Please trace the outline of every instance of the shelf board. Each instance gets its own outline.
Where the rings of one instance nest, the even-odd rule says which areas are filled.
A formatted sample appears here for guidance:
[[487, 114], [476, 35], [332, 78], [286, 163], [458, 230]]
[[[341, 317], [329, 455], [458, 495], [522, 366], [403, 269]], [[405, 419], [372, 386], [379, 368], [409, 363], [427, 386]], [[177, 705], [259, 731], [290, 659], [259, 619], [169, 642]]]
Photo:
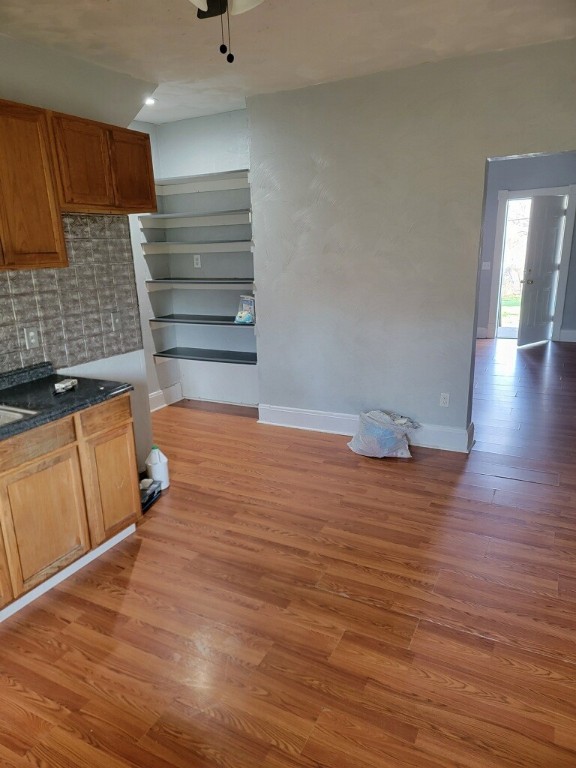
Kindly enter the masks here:
[[232, 290], [253, 290], [253, 278], [159, 278], [145, 281], [148, 292], [152, 292], [160, 290], [181, 289], [185, 289]]
[[247, 169], [237, 171], [184, 177], [160, 179], [156, 180], [156, 195], [161, 196], [216, 191], [222, 191], [249, 188], [248, 173]]
[[237, 211], [227, 211], [205, 214], [184, 213], [156, 214], [147, 214], [139, 217], [141, 228], [145, 230], [150, 229], [168, 229], [188, 227], [204, 227], [229, 226], [247, 224], [251, 223], [251, 210], [239, 210]]
[[149, 319], [151, 323], [158, 323], [204, 325], [208, 325], [242, 327], [254, 327], [254, 323], [235, 323], [235, 316], [207, 315], [181, 314], [170, 314]]
[[243, 241], [223, 241], [207, 243], [173, 242], [150, 242], [141, 244], [145, 255], [198, 254], [246, 252], [250, 252], [254, 243], [250, 240]]
[[239, 364], [250, 365], [256, 365], [257, 361], [257, 356], [255, 352], [242, 352], [222, 350], [207, 349], [184, 347], [176, 347], [153, 354], [155, 358], [164, 359], [177, 359]]

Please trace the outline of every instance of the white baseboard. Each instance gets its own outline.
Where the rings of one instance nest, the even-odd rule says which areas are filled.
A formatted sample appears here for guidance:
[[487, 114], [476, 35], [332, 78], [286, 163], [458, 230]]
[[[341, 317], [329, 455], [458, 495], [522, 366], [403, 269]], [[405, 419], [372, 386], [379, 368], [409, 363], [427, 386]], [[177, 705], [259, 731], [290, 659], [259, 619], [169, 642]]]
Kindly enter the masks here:
[[358, 423], [358, 415], [335, 413], [313, 410], [291, 408], [259, 404], [259, 421], [266, 424], [344, 435], [352, 435], [356, 432]]
[[467, 429], [455, 428], [438, 425], [422, 424], [420, 428], [412, 433], [410, 441], [412, 445], [463, 453], [469, 453], [474, 443], [474, 425], [472, 422]]
[[[264, 424], [344, 435], [354, 435], [358, 426], [359, 415], [292, 408], [261, 404], [259, 408], [259, 422]], [[467, 429], [454, 428], [430, 424], [422, 424], [420, 428], [412, 433], [411, 444], [419, 446], [466, 453], [470, 451], [473, 443], [474, 427], [472, 423]]]
[[478, 326], [476, 334], [476, 338], [483, 339], [488, 338], [488, 329], [479, 327]]
[[576, 330], [565, 330], [560, 330], [559, 341], [568, 342], [576, 342]]
[[150, 408], [151, 412], [158, 410], [178, 401], [183, 399], [182, 388], [180, 383], [175, 384], [162, 390], [158, 390], [149, 394]]
[[136, 526], [133, 524], [65, 568], [21, 597], [12, 602], [0, 611], [0, 624], [7, 619], [25, 607], [60, 583], [115, 546], [130, 535], [135, 532]]

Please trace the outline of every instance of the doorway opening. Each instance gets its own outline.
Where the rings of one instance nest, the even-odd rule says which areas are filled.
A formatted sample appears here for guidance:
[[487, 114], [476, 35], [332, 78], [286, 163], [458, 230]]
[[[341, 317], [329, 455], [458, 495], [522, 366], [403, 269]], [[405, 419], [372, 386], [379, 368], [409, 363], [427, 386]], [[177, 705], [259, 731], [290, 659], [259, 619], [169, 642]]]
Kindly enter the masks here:
[[500, 283], [497, 330], [495, 335], [499, 338], [517, 338], [519, 325], [522, 294], [522, 281], [524, 273], [532, 202], [532, 198], [523, 198], [506, 201], [506, 208], [504, 230], [502, 264]]
[[[474, 425], [476, 441], [486, 441], [499, 450], [500, 444], [516, 442], [522, 446], [530, 437], [528, 429], [519, 430], [519, 422], [506, 423], [520, 406], [526, 406], [526, 414], [532, 410], [531, 396], [543, 396], [548, 408], [559, 402], [556, 391], [552, 394], [554, 373], [547, 364], [565, 353], [576, 360], [576, 345], [537, 342], [576, 342], [576, 333], [569, 324], [562, 328], [565, 304], [569, 305], [569, 323], [573, 298], [567, 299], [569, 268], [573, 249], [576, 209], [576, 152], [559, 153], [488, 159], [486, 167], [485, 190], [476, 303], [477, 341], [473, 347], [468, 420]], [[535, 267], [528, 262], [537, 251], [537, 247], [552, 254], [542, 275], [528, 272]], [[527, 342], [519, 339], [523, 316], [530, 319], [534, 332]], [[539, 297], [533, 287], [538, 285], [541, 289]], [[490, 429], [495, 429], [495, 434], [488, 437]]]
[[493, 277], [490, 305], [490, 319], [487, 338], [516, 338], [519, 346], [559, 339], [564, 305], [576, 206], [576, 186], [513, 192], [503, 191], [498, 192], [498, 216], [493, 261]]

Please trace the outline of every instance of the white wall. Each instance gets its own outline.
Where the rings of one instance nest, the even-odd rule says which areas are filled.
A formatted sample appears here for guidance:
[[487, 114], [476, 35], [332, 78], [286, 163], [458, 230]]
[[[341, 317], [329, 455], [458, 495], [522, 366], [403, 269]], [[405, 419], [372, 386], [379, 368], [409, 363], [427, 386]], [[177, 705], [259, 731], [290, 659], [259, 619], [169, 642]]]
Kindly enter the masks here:
[[137, 458], [139, 469], [144, 470], [145, 461], [152, 444], [152, 433], [144, 355], [142, 349], [133, 352], [58, 370], [60, 374], [82, 376], [129, 383], [135, 388], [131, 395]]
[[[273, 406], [354, 414], [364, 408], [385, 407], [400, 411], [432, 427], [441, 446], [443, 430], [459, 430], [464, 448], [469, 420], [469, 387], [473, 347], [479, 239], [486, 157], [573, 149], [576, 138], [576, 104], [572, 89], [576, 41], [454, 60], [296, 91], [255, 97], [248, 101], [251, 135], [251, 174], [259, 332], [258, 345], [261, 403]], [[450, 408], [439, 407], [440, 392], [450, 392]]]
[[156, 84], [148, 82], [65, 55], [52, 48], [45, 48], [14, 40], [4, 35], [0, 35], [0, 98], [41, 107], [127, 127], [141, 109], [144, 98], [155, 90]]
[[156, 128], [156, 139], [159, 164], [158, 177], [167, 178], [200, 174], [205, 174], [249, 168], [250, 159], [249, 150], [249, 133], [246, 109], [231, 112], [159, 125]]

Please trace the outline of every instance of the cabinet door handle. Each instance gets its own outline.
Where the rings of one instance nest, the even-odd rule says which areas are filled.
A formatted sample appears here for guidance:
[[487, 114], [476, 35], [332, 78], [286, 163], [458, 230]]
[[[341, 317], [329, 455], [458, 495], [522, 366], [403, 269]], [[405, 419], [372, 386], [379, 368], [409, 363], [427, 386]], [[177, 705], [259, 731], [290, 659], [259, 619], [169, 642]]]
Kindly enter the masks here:
[[519, 282], [524, 283], [530, 285], [534, 283], [534, 280], [530, 279], [528, 280], [522, 280]]

